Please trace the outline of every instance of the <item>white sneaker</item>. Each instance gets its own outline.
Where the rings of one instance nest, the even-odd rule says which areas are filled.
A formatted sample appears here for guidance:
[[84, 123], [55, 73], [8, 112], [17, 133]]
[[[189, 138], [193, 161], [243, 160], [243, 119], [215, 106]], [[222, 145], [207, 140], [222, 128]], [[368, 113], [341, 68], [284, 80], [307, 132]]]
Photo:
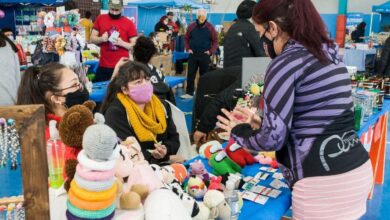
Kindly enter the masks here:
[[185, 95], [180, 96], [180, 98], [185, 99], [189, 99], [193, 98], [193, 96], [188, 94], [183, 94]]

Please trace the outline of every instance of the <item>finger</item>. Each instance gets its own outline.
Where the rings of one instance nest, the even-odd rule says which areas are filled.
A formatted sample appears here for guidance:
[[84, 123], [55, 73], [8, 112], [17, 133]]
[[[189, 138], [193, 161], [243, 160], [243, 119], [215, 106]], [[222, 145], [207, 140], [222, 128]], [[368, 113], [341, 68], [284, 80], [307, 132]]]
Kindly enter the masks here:
[[216, 126], [226, 131], [230, 131], [230, 127], [226, 126], [227, 125], [221, 124], [219, 121], [218, 123], [217, 121]]
[[218, 114], [217, 118], [219, 122], [224, 124], [225, 125], [229, 125], [230, 123], [230, 121], [224, 117], [219, 115]]

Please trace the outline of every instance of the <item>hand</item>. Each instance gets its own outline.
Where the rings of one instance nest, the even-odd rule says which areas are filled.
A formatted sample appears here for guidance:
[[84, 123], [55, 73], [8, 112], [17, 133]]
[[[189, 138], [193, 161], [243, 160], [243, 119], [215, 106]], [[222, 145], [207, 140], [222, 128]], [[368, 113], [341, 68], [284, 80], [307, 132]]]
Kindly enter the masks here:
[[122, 37], [118, 37], [113, 43], [114, 45], [122, 47], [125, 47], [123, 46], [124, 42], [121, 38]]
[[125, 57], [121, 57], [119, 61], [117, 63], [115, 67], [112, 75], [111, 80], [115, 78], [118, 74], [120, 67], [122, 66], [130, 60], [129, 58]]
[[167, 153], [167, 149], [166, 146], [159, 143], [157, 143], [154, 145], [156, 149], [150, 154], [156, 159], [161, 159], [165, 157]]
[[210, 56], [211, 55], [210, 51], [207, 51], [205, 52], [204, 53]]
[[218, 121], [216, 125], [220, 128], [226, 131], [229, 136], [230, 134], [232, 129], [237, 125], [241, 123], [245, 123], [244, 120], [242, 120], [238, 118], [235, 117], [232, 112], [230, 112], [225, 109], [221, 109], [222, 112], [225, 116], [218, 115], [217, 117]]
[[255, 110], [252, 110], [246, 107], [236, 106], [232, 113], [235, 118], [240, 121], [242, 121], [251, 125], [252, 129], [259, 129], [261, 126], [261, 122], [262, 122], [261, 118], [257, 115], [255, 114]]
[[191, 48], [190, 50], [189, 48], [188, 53], [193, 54], [193, 52]]
[[197, 130], [194, 133], [193, 137], [194, 141], [194, 144], [202, 143], [206, 141], [207, 135], [207, 134]]
[[107, 42], [109, 37], [107, 32], [105, 32], [101, 37], [102, 42]]

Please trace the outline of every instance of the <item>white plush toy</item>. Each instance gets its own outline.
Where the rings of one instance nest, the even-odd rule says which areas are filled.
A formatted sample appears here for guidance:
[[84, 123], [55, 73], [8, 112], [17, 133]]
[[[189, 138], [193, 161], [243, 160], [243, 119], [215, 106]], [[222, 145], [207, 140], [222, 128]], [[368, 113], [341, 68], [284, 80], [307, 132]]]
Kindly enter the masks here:
[[145, 213], [145, 220], [191, 220], [191, 217], [187, 210], [178, 196], [171, 191], [167, 189], [159, 189], [150, 193], [146, 200], [144, 205]]
[[211, 190], [207, 191], [204, 197], [204, 201], [203, 204], [210, 209], [210, 213], [208, 220], [209, 219], [226, 220], [230, 220], [231, 210], [225, 199], [225, 197], [223, 193], [217, 190]]

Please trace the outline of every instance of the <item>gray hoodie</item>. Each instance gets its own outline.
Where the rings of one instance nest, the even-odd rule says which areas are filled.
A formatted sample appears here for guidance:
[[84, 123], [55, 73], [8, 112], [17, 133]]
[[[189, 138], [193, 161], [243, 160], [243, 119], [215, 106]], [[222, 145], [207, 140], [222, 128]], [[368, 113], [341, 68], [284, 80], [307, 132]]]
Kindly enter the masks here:
[[0, 69], [1, 67], [0, 74], [0, 106], [10, 105], [14, 105], [16, 103], [17, 93], [18, 88], [20, 83], [21, 76], [20, 71], [19, 60], [17, 54], [13, 50], [11, 46], [7, 43], [6, 47], [0, 47]]

